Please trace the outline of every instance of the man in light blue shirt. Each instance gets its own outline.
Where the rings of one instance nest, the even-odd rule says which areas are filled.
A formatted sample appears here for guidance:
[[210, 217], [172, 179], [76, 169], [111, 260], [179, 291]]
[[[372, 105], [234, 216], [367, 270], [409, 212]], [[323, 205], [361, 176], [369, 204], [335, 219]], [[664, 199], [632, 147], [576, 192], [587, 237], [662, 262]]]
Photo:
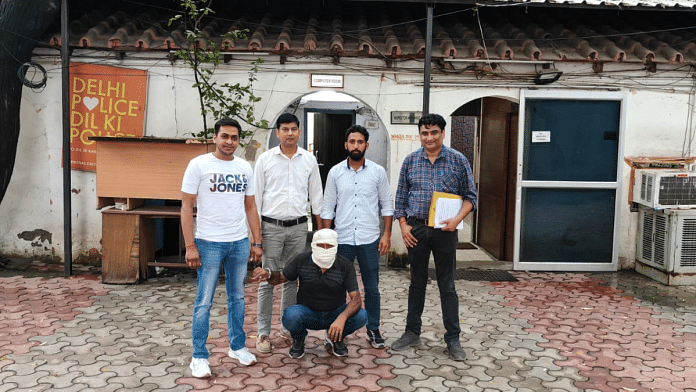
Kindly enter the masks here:
[[[349, 157], [331, 168], [327, 176], [321, 215], [323, 227], [331, 228], [331, 220], [335, 221], [335, 229], [338, 233], [338, 253], [352, 261], [357, 257], [365, 292], [365, 307], [368, 317], [367, 326], [367, 338], [375, 348], [384, 348], [385, 344], [379, 329], [380, 317], [379, 268], [379, 257], [389, 252], [393, 214], [393, 203], [386, 173], [383, 167], [365, 158], [365, 153], [368, 147], [369, 134], [365, 128], [359, 125], [353, 125], [347, 129], [345, 147]], [[380, 213], [384, 222], [384, 233], [380, 238]]]

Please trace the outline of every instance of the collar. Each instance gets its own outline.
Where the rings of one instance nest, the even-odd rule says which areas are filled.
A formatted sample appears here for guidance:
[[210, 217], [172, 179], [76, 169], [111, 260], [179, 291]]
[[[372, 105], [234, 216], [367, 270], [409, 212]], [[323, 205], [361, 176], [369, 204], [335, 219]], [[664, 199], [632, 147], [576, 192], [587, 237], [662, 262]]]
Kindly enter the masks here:
[[[350, 157], [346, 158], [346, 165], [347, 169], [352, 170], [354, 169], [350, 166], [349, 160], [350, 162]], [[355, 170], [356, 172], [358, 171], [366, 168], [368, 160], [366, 159], [365, 159], [362, 166], [361, 166], [359, 170]]]
[[[285, 156], [282, 151], [280, 145], [277, 146], [272, 149], [273, 153], [277, 155], [281, 155]], [[303, 155], [306, 150], [305, 150], [298, 145], [297, 149], [295, 153], [292, 157], [298, 156], [299, 155]]]
[[[426, 151], [424, 147], [420, 147], [416, 152], [417, 156], [420, 158], [428, 160], [428, 156]], [[437, 160], [443, 157], [446, 153], [447, 146], [443, 145], [436, 159]]]

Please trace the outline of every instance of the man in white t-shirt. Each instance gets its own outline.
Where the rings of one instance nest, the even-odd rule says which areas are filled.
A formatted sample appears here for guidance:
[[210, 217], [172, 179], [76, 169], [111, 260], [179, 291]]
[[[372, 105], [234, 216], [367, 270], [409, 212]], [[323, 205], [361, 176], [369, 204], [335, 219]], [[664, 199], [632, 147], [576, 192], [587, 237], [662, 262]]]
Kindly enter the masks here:
[[[256, 210], [254, 180], [251, 164], [233, 155], [240, 142], [241, 126], [236, 120], [222, 119], [215, 124], [215, 152], [202, 155], [191, 160], [185, 172], [182, 184], [181, 224], [186, 248], [186, 262], [189, 267], [197, 270], [197, 293], [193, 311], [192, 330], [193, 352], [190, 367], [194, 377], [211, 377], [211, 372], [207, 359], [209, 355], [206, 345], [209, 329], [210, 312], [221, 266], [224, 270], [227, 299], [227, 313], [229, 348], [228, 355], [246, 366], [256, 363], [256, 357], [246, 349], [246, 335], [243, 329], [245, 310], [244, 288], [248, 261], [260, 262], [263, 252], [259, 218]], [[247, 221], [253, 237], [253, 244], [248, 243]], [[195, 237], [193, 210], [194, 204], [197, 208]]]

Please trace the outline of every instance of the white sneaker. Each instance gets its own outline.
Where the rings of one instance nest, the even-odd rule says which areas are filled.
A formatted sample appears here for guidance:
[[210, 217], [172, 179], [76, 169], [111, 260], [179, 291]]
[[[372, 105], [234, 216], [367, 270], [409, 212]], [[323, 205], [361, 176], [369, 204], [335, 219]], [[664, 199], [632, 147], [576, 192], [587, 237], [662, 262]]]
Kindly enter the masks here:
[[205, 378], [211, 376], [211, 371], [209, 365], [208, 360], [204, 358], [192, 358], [190, 365], [190, 368], [192, 372], [192, 376], [198, 378]]
[[228, 353], [228, 356], [234, 359], [237, 359], [243, 365], [247, 366], [252, 365], [256, 363], [256, 357], [251, 353], [250, 353], [246, 347], [242, 347], [244, 348], [238, 350], [234, 350], [230, 349]]

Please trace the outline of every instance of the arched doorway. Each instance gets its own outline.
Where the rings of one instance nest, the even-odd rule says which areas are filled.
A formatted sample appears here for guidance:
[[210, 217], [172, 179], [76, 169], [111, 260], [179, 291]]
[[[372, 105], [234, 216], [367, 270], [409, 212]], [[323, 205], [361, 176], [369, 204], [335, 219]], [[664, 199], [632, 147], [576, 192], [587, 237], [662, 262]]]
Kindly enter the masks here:
[[[389, 174], [389, 140], [386, 128], [374, 110], [359, 100], [347, 94], [334, 91], [325, 90], [303, 96], [298, 98], [287, 106], [283, 111], [295, 114], [301, 121], [300, 127], [303, 131], [300, 146], [313, 153], [317, 158], [320, 168], [323, 184], [330, 168], [347, 157], [344, 148], [344, 137], [346, 129], [350, 126], [356, 124], [364, 126], [370, 134], [369, 147], [366, 153], [367, 158], [382, 166]], [[268, 149], [277, 146], [279, 142], [274, 132], [269, 132]]]

